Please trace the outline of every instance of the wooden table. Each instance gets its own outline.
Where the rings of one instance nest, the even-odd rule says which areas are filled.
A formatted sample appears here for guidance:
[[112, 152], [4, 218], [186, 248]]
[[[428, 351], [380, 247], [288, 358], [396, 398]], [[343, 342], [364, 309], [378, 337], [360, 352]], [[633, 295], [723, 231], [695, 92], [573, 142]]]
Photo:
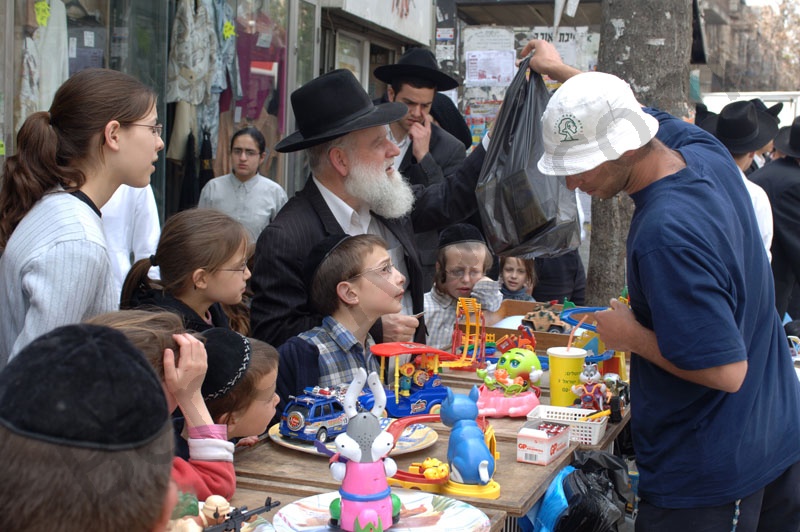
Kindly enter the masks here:
[[[620, 424], [608, 424], [604, 436], [596, 446], [581, 446], [572, 442], [568, 451], [546, 466], [516, 462], [517, 433], [527, 418], [489, 418], [495, 433], [499, 455], [494, 479], [500, 484], [501, 492], [499, 499], [457, 497], [483, 510], [492, 522], [492, 531], [504, 530], [509, 531], [518, 530], [517, 520], [526, 514], [542, 496], [557, 473], [572, 461], [573, 452], [579, 448], [610, 450], [616, 437], [630, 420], [629, 408]], [[326, 458], [305, 453], [278, 445], [268, 438], [252, 448], [237, 450], [235, 458], [237, 477], [237, 490], [233, 504], [244, 504], [251, 508], [263, 505], [267, 494], [285, 505], [305, 497], [337, 490], [340, 484], [331, 477]], [[450, 429], [440, 423], [431, 423], [439, 438], [434, 445], [426, 449], [393, 457], [401, 470], [407, 470], [412, 462], [420, 462], [430, 456], [446, 461]], [[443, 375], [445, 382], [457, 393], [467, 393], [471, 386], [480, 382], [474, 372], [449, 371]], [[545, 389], [541, 398], [544, 405], [550, 401]]]

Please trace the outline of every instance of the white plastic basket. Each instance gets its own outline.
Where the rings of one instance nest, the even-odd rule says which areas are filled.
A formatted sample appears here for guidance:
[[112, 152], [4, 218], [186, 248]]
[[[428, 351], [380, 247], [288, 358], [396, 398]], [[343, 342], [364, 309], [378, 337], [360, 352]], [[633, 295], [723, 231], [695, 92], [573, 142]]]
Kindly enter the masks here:
[[571, 427], [570, 434], [570, 440], [579, 442], [584, 445], [597, 445], [605, 433], [608, 421], [608, 416], [604, 416], [593, 420], [581, 421], [579, 420], [596, 412], [593, 410], [553, 406], [547, 405], [539, 405], [527, 414], [527, 420], [539, 419], [551, 421], [555, 421], [569, 425]]

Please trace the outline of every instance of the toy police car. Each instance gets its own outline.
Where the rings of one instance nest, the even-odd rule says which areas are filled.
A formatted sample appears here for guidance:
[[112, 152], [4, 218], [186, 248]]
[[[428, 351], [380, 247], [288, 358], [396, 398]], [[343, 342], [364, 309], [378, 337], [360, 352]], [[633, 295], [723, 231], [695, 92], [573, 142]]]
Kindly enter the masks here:
[[280, 434], [285, 437], [294, 438], [309, 442], [317, 440], [324, 443], [347, 429], [348, 417], [340, 400], [341, 391], [314, 387], [307, 387], [302, 395], [290, 399], [282, 414], [279, 429]]

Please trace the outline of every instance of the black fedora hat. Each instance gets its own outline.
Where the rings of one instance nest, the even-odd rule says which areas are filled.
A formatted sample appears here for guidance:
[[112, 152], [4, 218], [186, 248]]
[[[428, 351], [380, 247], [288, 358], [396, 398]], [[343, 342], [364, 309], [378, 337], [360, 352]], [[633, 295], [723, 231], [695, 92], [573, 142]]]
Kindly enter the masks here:
[[737, 101], [726, 105], [717, 116], [711, 116], [701, 123], [700, 127], [711, 133], [733, 154], [741, 154], [756, 150], [766, 145], [774, 138], [778, 131], [778, 127], [774, 118], [765, 112], [757, 111], [755, 104], [749, 101]]
[[434, 83], [437, 91], [451, 90], [458, 86], [458, 81], [440, 70], [435, 57], [429, 49], [418, 48], [411, 48], [404, 53], [395, 64], [377, 67], [373, 73], [376, 78], [384, 83], [391, 84], [396, 77], [413, 77], [427, 79]]
[[780, 102], [769, 107], [759, 98], [754, 98], [750, 100], [755, 106], [757, 110], [764, 112], [768, 114], [774, 118], [779, 121], [778, 116], [781, 111], [784, 103]]
[[402, 118], [407, 112], [407, 107], [401, 103], [387, 103], [375, 105], [351, 71], [344, 69], [338, 69], [322, 75], [310, 81], [296, 90], [291, 95], [291, 101], [298, 130], [280, 141], [274, 148], [279, 152], [291, 152], [305, 149], [342, 136], [351, 132], [376, 126], [388, 124]]
[[712, 116], [716, 116], [718, 114], [713, 112], [709, 111], [706, 105], [702, 103], [695, 103], [695, 118], [694, 123], [699, 126], [705, 120]]
[[791, 157], [800, 158], [800, 117], [796, 117], [793, 121], [791, 125], [781, 128], [774, 140], [775, 149]]

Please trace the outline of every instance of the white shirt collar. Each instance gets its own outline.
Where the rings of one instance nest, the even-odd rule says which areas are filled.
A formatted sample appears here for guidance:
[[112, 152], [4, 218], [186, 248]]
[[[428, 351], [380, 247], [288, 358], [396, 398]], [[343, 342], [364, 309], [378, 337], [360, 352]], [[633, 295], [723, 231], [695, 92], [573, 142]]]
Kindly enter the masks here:
[[372, 217], [368, 209], [364, 207], [357, 211], [328, 189], [314, 176], [311, 177], [318, 188], [325, 202], [330, 209], [334, 217], [345, 232], [350, 235], [355, 235], [366, 234]]

